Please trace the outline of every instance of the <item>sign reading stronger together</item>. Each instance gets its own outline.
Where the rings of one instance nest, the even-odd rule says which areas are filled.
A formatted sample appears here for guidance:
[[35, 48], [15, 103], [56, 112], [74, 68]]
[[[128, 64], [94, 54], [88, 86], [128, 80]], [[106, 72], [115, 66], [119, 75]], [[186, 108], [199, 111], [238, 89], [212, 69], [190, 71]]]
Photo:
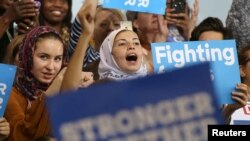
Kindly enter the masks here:
[[[57, 140], [64, 141], [129, 141], [131, 140], [136, 141], [140, 140], [147, 141], [170, 141], [174, 140], [181, 141], [207, 141], [207, 124], [222, 124], [221, 112], [214, 93], [212, 82], [209, 76], [209, 64], [203, 64], [171, 72], [139, 79], [114, 83], [106, 83], [94, 85], [88, 88], [62, 94], [49, 98], [47, 102], [50, 116], [52, 120], [53, 130]], [[192, 76], [197, 73], [196, 77]]]

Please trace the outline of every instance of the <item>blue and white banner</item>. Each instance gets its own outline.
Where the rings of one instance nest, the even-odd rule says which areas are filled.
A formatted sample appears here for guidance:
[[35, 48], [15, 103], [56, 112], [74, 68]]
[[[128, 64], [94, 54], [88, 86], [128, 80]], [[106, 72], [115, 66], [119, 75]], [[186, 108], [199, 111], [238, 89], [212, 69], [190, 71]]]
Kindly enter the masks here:
[[0, 64], [0, 117], [2, 117], [5, 111], [6, 106], [9, 98], [10, 93], [12, 89], [12, 87], [16, 72], [16, 66], [4, 64]]
[[[236, 84], [241, 82], [240, 79], [239, 67], [236, 46], [235, 40], [219, 40], [217, 41], [199, 41], [189, 42], [153, 43], [151, 44], [154, 67], [155, 72], [157, 73], [165, 71], [169, 71], [191, 65], [206, 61], [211, 62], [211, 77], [214, 82], [216, 91], [221, 104], [234, 103], [231, 97], [231, 91], [235, 90]], [[196, 78], [196, 75], [192, 76]]]
[[[201, 64], [171, 72], [129, 81], [97, 84], [86, 89], [82, 89], [76, 92], [70, 92], [58, 95], [54, 97], [48, 98], [47, 103], [49, 114], [52, 120], [53, 130], [57, 140], [64, 141], [126, 141], [130, 140], [157, 141], [178, 140], [183, 141], [192, 140], [207, 141], [207, 125], [219, 124], [223, 123], [218, 103], [217, 103], [209, 71], [209, 64]], [[194, 74], [198, 77], [193, 77]]]
[[105, 8], [109, 8], [120, 9], [133, 11], [144, 12], [158, 14], [164, 15], [165, 14], [166, 4], [166, 0], [103, 0], [103, 7]]

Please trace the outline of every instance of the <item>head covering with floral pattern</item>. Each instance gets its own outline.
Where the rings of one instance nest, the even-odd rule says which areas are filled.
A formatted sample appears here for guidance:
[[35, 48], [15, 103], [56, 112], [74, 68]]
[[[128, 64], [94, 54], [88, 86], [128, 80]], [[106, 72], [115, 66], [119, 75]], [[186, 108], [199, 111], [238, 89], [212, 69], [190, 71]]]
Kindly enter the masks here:
[[[19, 65], [17, 71], [16, 80], [15, 85], [20, 92], [29, 99], [32, 100], [37, 99], [49, 86], [49, 84], [45, 84], [38, 81], [31, 72], [33, 65], [33, 56], [36, 44], [36, 43], [41, 36], [45, 34], [52, 33], [62, 42], [62, 38], [61, 38], [60, 34], [50, 27], [44, 26], [40, 26], [34, 28], [26, 34], [22, 44], [20, 45], [19, 52]], [[63, 62], [65, 61], [65, 47], [64, 49], [64, 53], [63, 57], [64, 61]]]

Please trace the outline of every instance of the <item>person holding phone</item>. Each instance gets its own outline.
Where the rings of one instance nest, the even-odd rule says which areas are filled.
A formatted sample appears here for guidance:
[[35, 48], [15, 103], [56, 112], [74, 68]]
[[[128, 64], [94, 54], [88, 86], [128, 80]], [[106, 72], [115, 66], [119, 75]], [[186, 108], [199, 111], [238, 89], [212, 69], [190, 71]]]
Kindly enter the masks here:
[[189, 39], [191, 35], [191, 33], [194, 28], [196, 24], [199, 8], [199, 0], [195, 0], [193, 7], [193, 9], [190, 9], [186, 0], [167, 0], [167, 7], [168, 7], [166, 11], [166, 18], [168, 22], [168, 26], [169, 32], [168, 41], [171, 42], [184, 41]]
[[24, 0], [20, 1], [0, 0], [0, 44], [1, 45], [0, 50], [0, 63], [3, 62], [3, 58], [5, 57], [7, 50], [7, 46], [13, 38], [14, 36], [14, 28], [13, 23], [16, 22], [17, 22], [26, 17], [34, 17], [36, 14], [36, 5], [34, 1], [35, 0]]
[[[38, 20], [39, 10], [41, 5], [40, 1], [36, 0], [31, 0], [35, 5], [35, 7], [31, 7], [29, 8], [35, 12], [31, 13], [34, 15], [32, 16], [28, 16], [24, 17], [16, 22], [17, 26], [17, 30], [16, 28], [18, 34], [21, 35], [21, 34], [25, 34], [33, 28], [37, 26], [38, 26]], [[15, 1], [21, 2], [23, 1], [17, 0]]]

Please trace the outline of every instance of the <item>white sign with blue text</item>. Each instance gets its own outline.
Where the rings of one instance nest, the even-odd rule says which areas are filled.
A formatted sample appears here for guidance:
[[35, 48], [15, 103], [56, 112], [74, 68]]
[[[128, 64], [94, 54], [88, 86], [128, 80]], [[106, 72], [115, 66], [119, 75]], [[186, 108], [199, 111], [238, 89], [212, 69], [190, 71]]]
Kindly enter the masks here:
[[166, 4], [166, 0], [103, 0], [103, 7], [105, 8], [109, 8], [120, 9], [133, 11], [144, 12], [158, 14], [164, 15], [165, 13]]
[[[51, 118], [53, 127], [53, 132], [57, 140], [62, 141], [207, 141], [207, 125], [222, 124], [223, 120], [221, 116], [219, 105], [215, 96], [212, 82], [210, 78], [209, 65], [206, 63], [170, 72], [129, 81], [97, 84], [92, 86], [75, 92], [69, 92], [48, 98], [47, 103], [49, 114]], [[196, 78], [188, 74], [198, 73]], [[193, 81], [192, 84], [188, 82]]]
[[[220, 40], [216, 41], [197, 41], [189, 42], [153, 43], [151, 44], [154, 67], [154, 72], [159, 73], [165, 71], [169, 71], [187, 66], [198, 63], [203, 62], [207, 62], [205, 61], [211, 62], [211, 78], [214, 82], [216, 91], [221, 104], [232, 103], [234, 102], [231, 98], [231, 92], [234, 90], [237, 83], [240, 83], [240, 77], [238, 60], [235, 40]], [[196, 77], [195, 75], [192, 77]]]
[[12, 87], [16, 72], [16, 66], [3, 64], [0, 64], [0, 117], [2, 117], [5, 111], [5, 110], [9, 97]]

